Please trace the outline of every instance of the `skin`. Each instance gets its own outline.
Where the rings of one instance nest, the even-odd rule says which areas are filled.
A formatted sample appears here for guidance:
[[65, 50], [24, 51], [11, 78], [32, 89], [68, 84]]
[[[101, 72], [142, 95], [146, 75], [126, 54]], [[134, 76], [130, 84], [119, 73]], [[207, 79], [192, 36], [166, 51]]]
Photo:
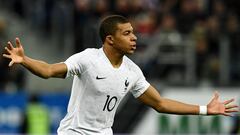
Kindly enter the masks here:
[[[26, 68], [34, 74], [38, 76], [46, 79], [52, 77], [60, 78], [64, 78], [67, 72], [67, 66], [63, 63], [49, 64], [43, 61], [36, 60], [28, 57], [24, 54], [24, 50], [20, 42], [19, 38], [16, 38], [16, 47], [13, 46], [11, 42], [8, 42], [8, 46], [5, 48], [8, 54], [3, 54], [3, 57], [10, 59], [12, 59], [8, 66], [12, 66], [14, 64], [20, 64]], [[122, 24], [118, 24], [117, 27], [118, 28], [114, 35], [108, 35], [105, 39], [103, 46], [103, 50], [106, 55], [114, 68], [118, 68], [122, 64], [123, 56], [127, 54], [133, 54], [136, 49], [136, 42], [137, 38], [133, 32], [133, 28], [130, 23], [124, 23]], [[153, 86], [149, 86], [149, 88], [137, 99], [145, 104], [151, 107], [157, 111], [161, 113], [178, 114], [183, 115], [184, 114], [199, 115], [199, 106], [195, 105], [187, 104], [173, 100], [161, 97], [159, 93]], [[233, 103], [234, 99], [230, 99], [223, 102], [219, 100], [219, 96], [218, 92], [215, 92], [213, 97], [207, 106], [207, 111], [208, 115], [220, 115], [231, 116], [233, 112], [238, 112], [239, 110], [238, 106]]]

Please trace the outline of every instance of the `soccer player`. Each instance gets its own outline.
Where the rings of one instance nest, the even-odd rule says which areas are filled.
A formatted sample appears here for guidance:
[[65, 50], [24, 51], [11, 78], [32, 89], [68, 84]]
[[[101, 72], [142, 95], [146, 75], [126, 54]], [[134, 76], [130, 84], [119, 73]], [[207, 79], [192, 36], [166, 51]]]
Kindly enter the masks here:
[[58, 129], [58, 135], [113, 135], [111, 127], [113, 123], [115, 113], [119, 104], [128, 91], [132, 92], [133, 96], [142, 102], [151, 107], [160, 113], [178, 114], [185, 115], [189, 114], [194, 115], [204, 114], [205, 115], [222, 115], [229, 116], [234, 112], [238, 112], [238, 106], [233, 103], [234, 99], [230, 99], [220, 103], [218, 93], [215, 93], [213, 98], [207, 106], [192, 105], [161, 97], [157, 90], [147, 82], [140, 68], [125, 55], [128, 54], [133, 54], [137, 47], [136, 42], [137, 38], [134, 34], [132, 25], [125, 17], [117, 15], [112, 15], [105, 18], [101, 23], [99, 33], [104, 45], [99, 49], [87, 49], [70, 57], [64, 62], [52, 64], [30, 58], [25, 55], [23, 47], [20, 42], [19, 38], [16, 38], [16, 47], [13, 46], [11, 42], [7, 42], [9, 46], [5, 47], [7, 53], [2, 55], [6, 58], [11, 59], [9, 66], [16, 64], [20, 64], [37, 76], [47, 79], [51, 77], [64, 78], [71, 76], [74, 76], [72, 87], [71, 95], [66, 116], [62, 120]]

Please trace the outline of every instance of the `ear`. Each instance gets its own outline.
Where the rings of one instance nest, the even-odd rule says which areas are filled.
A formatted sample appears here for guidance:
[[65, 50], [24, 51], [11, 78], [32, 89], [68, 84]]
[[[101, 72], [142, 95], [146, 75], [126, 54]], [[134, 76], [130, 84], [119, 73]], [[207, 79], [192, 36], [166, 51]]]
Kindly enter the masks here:
[[111, 45], [113, 45], [113, 37], [110, 35], [109, 34], [106, 38], [107, 43]]

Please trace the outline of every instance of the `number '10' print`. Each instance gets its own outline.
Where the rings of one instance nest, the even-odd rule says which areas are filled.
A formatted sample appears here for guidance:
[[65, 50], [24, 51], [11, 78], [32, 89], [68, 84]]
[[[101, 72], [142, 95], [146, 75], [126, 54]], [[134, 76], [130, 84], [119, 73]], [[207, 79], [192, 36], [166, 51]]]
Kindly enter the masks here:
[[110, 97], [110, 95], [107, 95], [107, 99], [104, 106], [103, 111], [107, 110], [108, 111], [110, 112], [111, 111], [115, 108], [117, 101], [118, 100], [116, 96]]

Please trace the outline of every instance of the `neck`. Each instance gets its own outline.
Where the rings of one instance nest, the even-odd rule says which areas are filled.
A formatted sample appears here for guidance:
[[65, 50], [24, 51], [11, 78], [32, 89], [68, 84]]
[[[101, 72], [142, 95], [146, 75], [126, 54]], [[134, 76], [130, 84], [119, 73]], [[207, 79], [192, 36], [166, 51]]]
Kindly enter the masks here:
[[103, 45], [103, 50], [105, 54], [114, 68], [119, 68], [121, 66], [123, 58], [124, 55], [122, 54], [117, 50], [111, 46], [107, 45]]

